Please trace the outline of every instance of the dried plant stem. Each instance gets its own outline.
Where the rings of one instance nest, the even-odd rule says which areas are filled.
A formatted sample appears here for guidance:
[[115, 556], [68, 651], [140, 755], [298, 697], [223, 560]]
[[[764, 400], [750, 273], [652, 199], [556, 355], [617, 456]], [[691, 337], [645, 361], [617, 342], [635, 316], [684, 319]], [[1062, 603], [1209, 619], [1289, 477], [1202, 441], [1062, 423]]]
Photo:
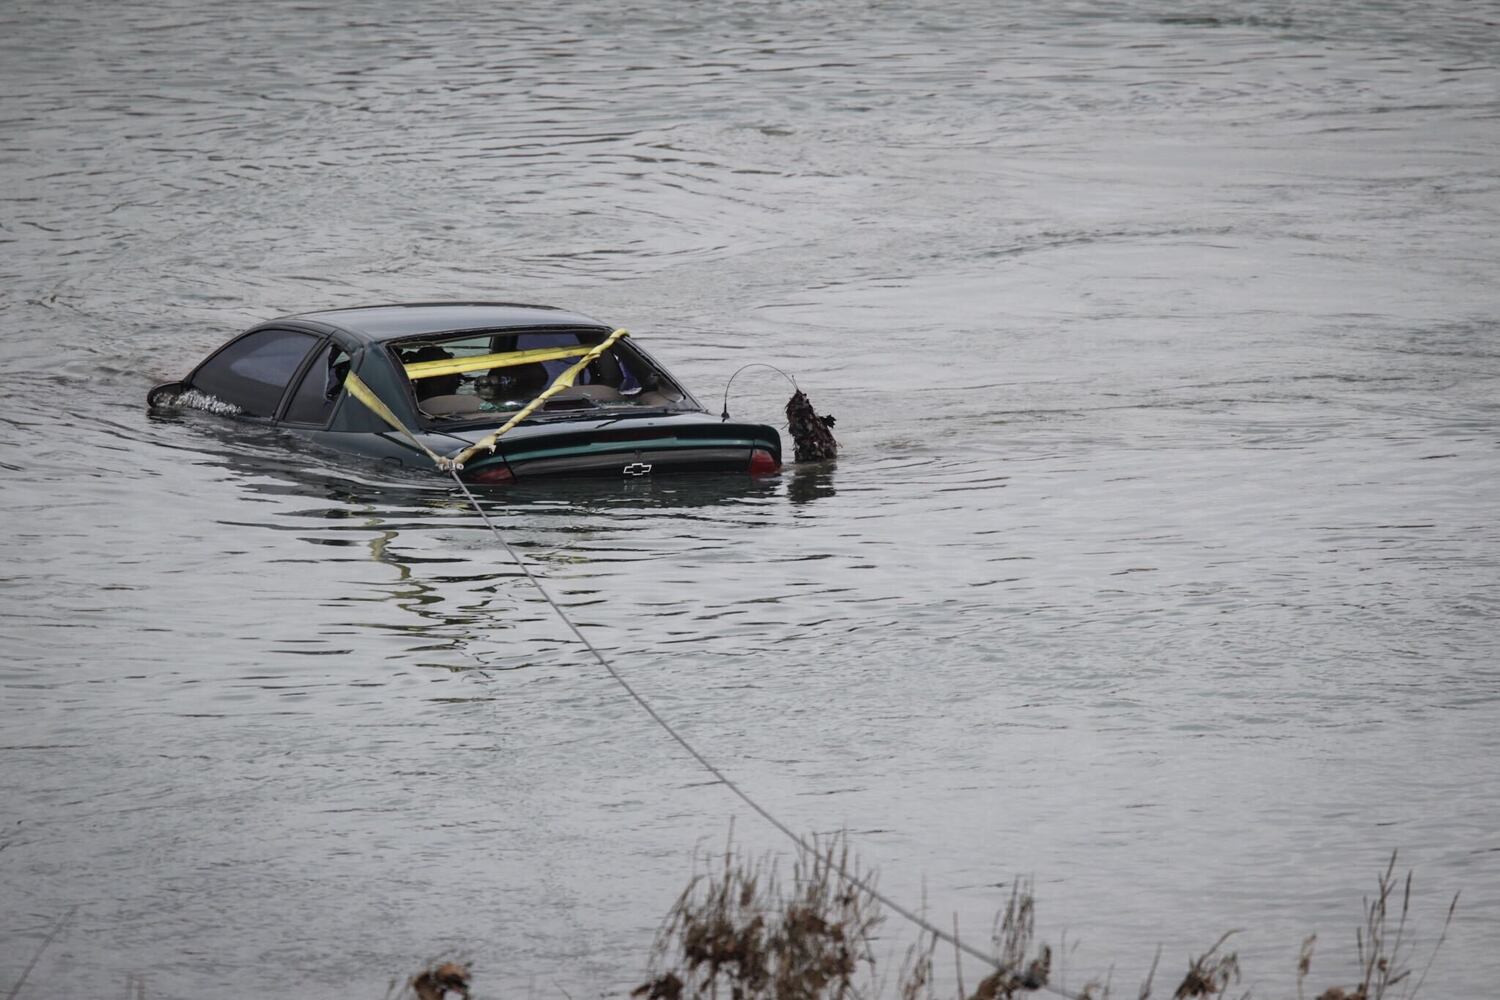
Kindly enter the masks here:
[[[702, 863], [660, 928], [648, 968], [650, 978], [631, 993], [642, 1000], [830, 1000], [859, 1000], [880, 996], [888, 981], [876, 978], [871, 932], [883, 920], [872, 875], [851, 867], [847, 842], [842, 835], [818, 842], [795, 862], [791, 879], [783, 884], [770, 857], [749, 863], [728, 843], [721, 863]], [[956, 913], [951, 935], [920, 919], [921, 935], [907, 951], [895, 985], [899, 1000], [937, 1000], [933, 979], [934, 958], [939, 940], [953, 945], [956, 1000], [1017, 1000], [1044, 990], [1066, 1000], [1109, 1000], [1113, 968], [1105, 979], [1091, 978], [1077, 994], [1050, 983], [1053, 949], [1035, 942], [1035, 902], [1030, 881], [1018, 879], [995, 921], [990, 955], [961, 940]], [[1397, 880], [1395, 853], [1378, 876], [1377, 892], [1364, 900], [1364, 920], [1355, 933], [1360, 982], [1351, 988], [1329, 987], [1316, 1000], [1393, 1000], [1398, 985], [1405, 1000], [1417, 997], [1454, 920], [1458, 896], [1451, 901], [1440, 933], [1420, 976], [1413, 979], [1409, 961], [1413, 874]], [[1230, 930], [1194, 959], [1173, 994], [1174, 1000], [1224, 1000], [1241, 977], [1237, 953], [1223, 950], [1236, 930]], [[428, 969], [405, 984], [421, 1000], [468, 995], [468, 968], [449, 963]], [[1303, 940], [1297, 964], [1297, 998], [1303, 1000], [1318, 938], [1314, 933]], [[984, 957], [992, 969], [969, 995], [965, 982], [964, 955]], [[42, 943], [6, 1000], [15, 1000], [37, 960], [71, 915], [71, 909]], [[1150, 1000], [1162, 953], [1159, 945], [1136, 1000]], [[1064, 934], [1057, 971], [1072, 949]]]
[[957, 914], [953, 914], [953, 936], [955, 945], [954, 958], [958, 994], [960, 998], [967, 996], [967, 992], [964, 985], [962, 965], [962, 956], [958, 943], [960, 938]]

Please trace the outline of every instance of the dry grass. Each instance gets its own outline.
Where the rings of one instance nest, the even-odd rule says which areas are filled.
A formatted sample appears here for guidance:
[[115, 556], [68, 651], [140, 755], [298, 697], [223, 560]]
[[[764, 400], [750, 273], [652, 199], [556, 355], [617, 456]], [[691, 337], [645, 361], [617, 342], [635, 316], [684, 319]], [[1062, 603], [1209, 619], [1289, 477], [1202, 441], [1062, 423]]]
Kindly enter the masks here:
[[[1356, 928], [1356, 945], [1360, 978], [1358, 983], [1348, 988], [1333, 986], [1318, 994], [1317, 1000], [1382, 1000], [1396, 996], [1411, 1000], [1419, 995], [1427, 974], [1444, 942], [1456, 911], [1459, 895], [1455, 894], [1449, 905], [1441, 931], [1420, 974], [1413, 979], [1413, 945], [1408, 936], [1413, 875], [1410, 871], [1399, 882], [1395, 874], [1397, 855], [1394, 851], [1387, 866], [1378, 879], [1376, 896], [1364, 900], [1365, 919], [1362, 926]], [[1316, 939], [1314, 934], [1304, 941], [1298, 965], [1298, 995], [1302, 999], [1304, 982], [1309, 973]], [[1398, 908], [1396, 904], [1398, 884], [1400, 888]]]
[[[846, 871], [868, 881], [869, 875], [850, 871], [846, 844], [837, 838], [810, 860], [797, 866], [790, 892], [784, 895], [768, 861], [751, 866], [728, 851], [718, 872], [697, 877], [676, 904], [654, 949], [651, 978], [634, 993], [648, 1000], [788, 1000], [862, 1000], [879, 992], [869, 934], [882, 919], [877, 901], [841, 880]], [[1361, 981], [1355, 986], [1326, 988], [1315, 1000], [1386, 1000], [1415, 998], [1452, 921], [1458, 898], [1449, 906], [1443, 929], [1421, 975], [1413, 977], [1409, 924], [1412, 877], [1397, 882], [1394, 856], [1378, 879], [1376, 896], [1365, 901], [1364, 924], [1355, 931]], [[1092, 981], [1074, 993], [1051, 984], [1053, 948], [1035, 940], [1036, 905], [1031, 882], [1017, 882], [992, 931], [992, 967], [971, 993], [965, 986], [958, 948], [954, 948], [956, 1000], [1007, 1000], [1041, 991], [1078, 1000], [1108, 1000], [1109, 979]], [[1238, 955], [1225, 947], [1235, 932], [1230, 931], [1193, 959], [1172, 992], [1172, 1000], [1213, 1000], [1232, 996], [1242, 978]], [[894, 986], [900, 1000], [938, 1000], [934, 963], [940, 941], [928, 932], [908, 952]], [[1299, 999], [1311, 971], [1314, 937], [1305, 940], [1297, 966]], [[1160, 957], [1159, 951], [1135, 998], [1151, 1000]]]
[[[1188, 971], [1174, 993], [1174, 1000], [1186, 1000], [1226, 996], [1230, 987], [1240, 979], [1237, 953], [1221, 953], [1220, 949], [1235, 932], [1230, 931], [1221, 936], [1209, 950], [1202, 955], [1190, 961]], [[1143, 999], [1149, 996], [1149, 988], [1144, 988], [1139, 995]]]
[[[835, 836], [795, 863], [789, 883], [781, 880], [772, 861], [749, 862], [732, 850], [694, 877], [669, 912], [652, 950], [647, 979], [631, 995], [645, 1000], [872, 1000], [892, 985], [878, 979], [871, 935], [883, 919], [878, 902], [867, 888], [873, 879], [851, 862], [846, 840]], [[1325, 988], [1313, 1000], [1415, 1000], [1454, 919], [1458, 896], [1450, 903], [1441, 931], [1419, 975], [1414, 971], [1410, 923], [1412, 875], [1397, 879], [1395, 854], [1378, 878], [1376, 895], [1364, 901], [1364, 921], [1355, 931], [1358, 983]], [[1031, 882], [1016, 882], [991, 931], [991, 966], [971, 993], [964, 986], [960, 949], [954, 946], [956, 1000], [1011, 1000], [1043, 991], [1075, 1000], [1108, 1000], [1109, 979], [1091, 981], [1075, 993], [1053, 984], [1053, 948], [1036, 940], [1036, 906]], [[1242, 976], [1237, 954], [1225, 947], [1235, 932], [1230, 931], [1193, 959], [1172, 994], [1172, 1000], [1214, 1000], [1231, 996]], [[898, 1000], [940, 1000], [933, 970], [940, 937], [928, 931], [909, 949], [893, 984]], [[468, 998], [468, 967], [449, 962], [425, 970], [406, 982], [402, 994], [425, 1000]], [[1306, 1000], [1317, 937], [1305, 939], [1297, 963], [1297, 1000]], [[1152, 998], [1160, 949], [1135, 999]]]
[[404, 1000], [411, 996], [418, 1000], [469, 1000], [471, 978], [468, 964], [448, 961], [431, 964], [399, 986], [393, 983], [387, 994], [388, 999], [394, 994], [395, 1000]]
[[855, 887], [846, 876], [868, 880], [851, 867], [847, 844], [837, 837], [795, 863], [791, 883], [783, 887], [771, 862], [750, 863], [728, 850], [718, 872], [696, 876], [672, 908], [653, 951], [649, 979], [632, 993], [650, 1000], [717, 1000], [721, 993], [732, 1000], [843, 1000], [865, 996], [873, 982], [874, 959], [869, 944], [871, 931], [881, 920], [877, 904], [865, 890]]
[[[1052, 964], [1052, 948], [1045, 943], [1033, 949], [1035, 930], [1035, 902], [1030, 881], [1019, 881], [1014, 884], [1006, 907], [997, 914], [991, 936], [992, 952], [992, 968], [971, 994], [965, 989], [959, 953], [955, 950], [955, 975], [959, 1000], [1010, 1000], [1016, 996], [1048, 987]], [[902, 1000], [937, 1000], [932, 977], [932, 958], [939, 943], [935, 935], [928, 934], [909, 956], [899, 981]], [[959, 936], [955, 925], [954, 938]]]

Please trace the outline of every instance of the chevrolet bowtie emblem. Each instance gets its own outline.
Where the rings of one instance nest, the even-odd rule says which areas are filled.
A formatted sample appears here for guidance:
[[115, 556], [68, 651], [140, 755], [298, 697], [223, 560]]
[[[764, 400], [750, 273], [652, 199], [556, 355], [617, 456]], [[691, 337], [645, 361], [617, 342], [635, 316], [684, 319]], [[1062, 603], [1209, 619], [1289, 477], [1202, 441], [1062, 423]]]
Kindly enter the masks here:
[[652, 465], [648, 463], [636, 462], [623, 467], [623, 475], [630, 476], [643, 476], [649, 474], [652, 470]]

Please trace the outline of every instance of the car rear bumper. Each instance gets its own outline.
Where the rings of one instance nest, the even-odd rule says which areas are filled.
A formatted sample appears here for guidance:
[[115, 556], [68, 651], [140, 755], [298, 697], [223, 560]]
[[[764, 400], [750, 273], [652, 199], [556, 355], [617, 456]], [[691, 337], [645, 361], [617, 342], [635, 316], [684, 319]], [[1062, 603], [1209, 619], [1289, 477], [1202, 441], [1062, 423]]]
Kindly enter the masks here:
[[588, 476], [634, 478], [672, 473], [766, 473], [780, 470], [780, 438], [775, 429], [764, 425], [734, 424], [710, 420], [665, 420], [660, 421], [525, 428], [498, 441], [495, 454], [475, 457], [466, 464], [465, 477], [481, 480], [500, 476], [494, 466], [503, 463], [515, 479], [564, 476]]

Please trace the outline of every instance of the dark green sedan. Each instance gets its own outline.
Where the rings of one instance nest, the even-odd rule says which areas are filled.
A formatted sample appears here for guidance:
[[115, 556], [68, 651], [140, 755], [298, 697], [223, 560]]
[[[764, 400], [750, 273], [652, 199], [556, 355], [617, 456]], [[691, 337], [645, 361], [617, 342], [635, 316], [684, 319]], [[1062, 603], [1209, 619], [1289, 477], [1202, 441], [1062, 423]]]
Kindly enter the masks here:
[[781, 470], [781, 436], [770, 426], [726, 421], [712, 415], [625, 332], [578, 314], [544, 306], [466, 302], [383, 305], [306, 313], [261, 323], [224, 344], [183, 380], [154, 387], [147, 398], [152, 408], [191, 407], [299, 433], [331, 448], [420, 468], [452, 469], [469, 482], [496, 484], [540, 476], [644, 477], [689, 471], [761, 476]]

